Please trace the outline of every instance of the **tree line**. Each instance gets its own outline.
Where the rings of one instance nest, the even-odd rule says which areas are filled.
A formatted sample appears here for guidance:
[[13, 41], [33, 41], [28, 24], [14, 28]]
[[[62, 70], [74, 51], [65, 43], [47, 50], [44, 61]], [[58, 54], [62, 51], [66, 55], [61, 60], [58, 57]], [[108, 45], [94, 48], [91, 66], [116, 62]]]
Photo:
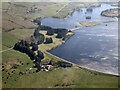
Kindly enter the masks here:
[[68, 32], [68, 30], [67, 29], [59, 28], [53, 28], [49, 26], [41, 25], [41, 19], [40, 18], [38, 20], [38, 18], [33, 21], [39, 25], [36, 29], [36, 30], [35, 34], [39, 32], [39, 30], [46, 30], [47, 31], [47, 35], [54, 35], [54, 33], [58, 33], [57, 34], [56, 38], [61, 38], [65, 37]]
[[54, 35], [55, 32], [57, 34], [56, 38], [61, 38], [65, 37], [68, 32], [68, 30], [67, 29], [59, 28], [55, 28], [57, 29], [53, 28], [49, 27], [50, 26], [39, 25], [37, 29], [40, 30], [46, 30], [47, 32], [46, 36], [47, 35]]
[[[38, 45], [34, 43], [34, 44], [32, 43], [30, 44], [27, 41], [22, 40], [14, 45], [13, 49], [17, 50], [18, 51], [22, 52], [22, 53], [26, 53], [30, 57], [31, 60], [34, 60], [34, 63], [35, 63], [35, 68], [37, 68], [37, 71], [40, 71], [41, 67], [40, 67], [41, 59], [44, 59], [44, 54], [40, 50], [38, 50]], [[34, 53], [34, 51], [37, 51], [37, 55]], [[30, 49], [30, 45], [32, 47], [32, 49]], [[38, 50], [38, 51], [37, 50]]]

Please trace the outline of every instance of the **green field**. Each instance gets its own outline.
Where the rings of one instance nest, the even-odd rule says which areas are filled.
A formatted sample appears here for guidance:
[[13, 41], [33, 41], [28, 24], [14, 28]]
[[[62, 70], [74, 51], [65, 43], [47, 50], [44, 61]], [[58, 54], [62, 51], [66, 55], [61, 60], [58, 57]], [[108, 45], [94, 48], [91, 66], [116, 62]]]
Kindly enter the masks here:
[[29, 57], [25, 54], [14, 50], [9, 50], [7, 51], [2, 53], [3, 57], [1, 58], [3, 59], [2, 63], [5, 64], [6, 67], [7, 65], [10, 66], [15, 65], [13, 64], [18, 64], [19, 66], [21, 60], [23, 64], [24, 62], [24, 64], [28, 62], [32, 62]]
[[14, 46], [15, 43], [18, 42], [18, 39], [17, 39], [13, 36], [9, 34], [4, 32], [3, 34], [2, 32], [2, 46], [3, 50]]
[[32, 36], [34, 32], [34, 29], [17, 29], [13, 30], [9, 32], [8, 33], [12, 35], [16, 38], [20, 40], [25, 40], [29, 38], [30, 38], [31, 34]]
[[[3, 84], [3, 87], [18, 88], [55, 88], [53, 87], [58, 88], [117, 88], [118, 86], [118, 78], [114, 77], [105, 76], [97, 75], [93, 75], [89, 73], [76, 68], [57, 68], [56, 70], [49, 72], [43, 72], [43, 71], [36, 73], [25, 74], [20, 76], [19, 75], [15, 75], [7, 80], [7, 84]], [[55, 86], [57, 84], [60, 86]], [[66, 85], [70, 85], [71, 86], [66, 86]], [[19, 78], [16, 77], [19, 76]]]
[[[67, 88], [117, 88], [118, 83], [118, 79], [119, 78], [115, 77], [100, 75], [95, 75], [87, 72], [78, 68], [73, 67], [71, 68], [57, 68], [52, 71], [49, 72], [41, 71], [37, 73], [33, 73], [34, 70], [26, 71], [28, 72], [22, 75], [18, 75], [19, 71], [26, 72], [25, 69], [29, 68], [33, 65], [31, 60], [29, 59], [27, 55], [24, 54], [14, 50], [10, 50], [10, 51], [3, 52], [3, 64], [8, 65], [9, 67], [8, 63], [10, 64], [14, 62], [14, 63], [19, 64], [20, 66], [16, 69], [11, 69], [6, 72], [7, 71], [3, 71], [2, 75], [4, 76], [3, 80], [2, 85], [3, 83], [3, 88], [47, 88]], [[46, 59], [50, 59], [52, 58], [54, 60], [61, 60], [56, 58], [50, 55], [46, 54], [47, 55]], [[19, 62], [19, 61], [23, 61], [21, 62], [25, 65], [20, 65], [20, 63]], [[9, 72], [11, 74], [10, 77], [7, 73]], [[27, 65], [25, 64], [29, 62], [31, 64]], [[14, 71], [12, 70], [15, 70], [14, 74], [10, 72]], [[55, 86], [57, 84], [60, 86]], [[70, 85], [71, 86], [66, 86], [66, 85]], [[6, 67], [8, 68], [7, 65]], [[8, 76], [8, 80], [7, 78]], [[6, 81], [6, 85], [5, 83]]]

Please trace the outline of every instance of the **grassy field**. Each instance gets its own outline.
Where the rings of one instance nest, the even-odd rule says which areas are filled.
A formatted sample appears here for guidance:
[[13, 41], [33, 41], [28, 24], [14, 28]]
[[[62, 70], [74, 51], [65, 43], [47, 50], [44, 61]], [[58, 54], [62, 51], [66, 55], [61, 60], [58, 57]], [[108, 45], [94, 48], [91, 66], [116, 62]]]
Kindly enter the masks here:
[[[87, 72], [78, 68], [73, 67], [71, 68], [57, 68], [52, 71], [49, 72], [41, 71], [37, 73], [33, 73], [34, 70], [26, 71], [24, 70], [33, 66], [32, 62], [28, 57], [28, 56], [24, 54], [14, 50], [10, 50], [10, 51], [3, 52], [3, 56], [5, 55], [7, 56], [3, 57], [3, 62], [4, 65], [9, 68], [12, 62], [13, 65], [13, 62], [17, 64], [21, 66], [18, 67], [17, 69], [11, 69], [6, 72], [7, 71], [3, 71], [2, 76], [3, 76], [3, 80], [2, 85], [3, 83], [3, 88], [47, 88], [45, 87], [50, 88], [117, 88], [118, 83], [118, 79], [119, 78], [115, 77], [100, 75], [95, 75]], [[47, 56], [46, 59], [51, 59], [56, 61], [61, 59], [59, 59], [51, 56], [46, 53], [45, 55]], [[22, 75], [19, 75], [19, 73], [20, 71], [25, 72], [27, 72]], [[21, 60], [24, 65], [21, 65], [20, 64], [20, 62]], [[25, 64], [29, 62], [31, 64], [27, 65]], [[15, 70], [13, 74], [12, 71], [14, 70]], [[10, 75], [7, 74], [10, 73]], [[69, 85], [71, 86], [66, 86]], [[57, 85], [59, 86], [56, 86]]]
[[[54, 16], [59, 9], [63, 7], [62, 6], [66, 4], [67, 3], [60, 3], [62, 2], [56, 3], [50, 3], [48, 2], [44, 3], [45, 2], [36, 4], [36, 7], [39, 9], [41, 9], [41, 11], [37, 11], [34, 13], [29, 13], [26, 15], [30, 18], [34, 19], [38, 17], [42, 17], [42, 18]], [[48, 6], [48, 4], [49, 4], [49, 5]], [[48, 10], [48, 8], [49, 8], [49, 9]], [[48, 13], [50, 14], [47, 14]]]
[[3, 31], [7, 31], [14, 28], [32, 28], [37, 26], [35, 24], [31, 22], [31, 19], [27, 18], [26, 15], [26, 11], [27, 7], [24, 6], [24, 3], [23, 5], [19, 5], [21, 3], [18, 3], [18, 6], [16, 3], [10, 3], [4, 2], [2, 6], [3, 6], [2, 9], [2, 17], [3, 15], [2, 20], [3, 21], [2, 24]]
[[12, 65], [16, 64], [20, 65], [20, 61], [25, 64], [26, 63], [31, 61], [32, 62], [30, 58], [25, 54], [14, 50], [10, 50], [2, 53], [3, 55], [2, 59], [4, 60], [1, 62], [7, 66], [8, 64], [8, 66], [12, 66]]
[[[118, 82], [118, 78], [114, 77], [105, 76], [97, 75], [93, 75], [89, 73], [76, 68], [57, 68], [56, 70], [49, 72], [44, 72], [42, 71], [37, 73], [33, 73], [21, 75], [22, 76], [17, 75], [8, 79], [7, 82], [9, 84], [3, 84], [3, 87], [18, 88], [47, 88], [45, 87], [50, 88], [55, 88], [53, 87], [58, 88], [117, 88]], [[55, 86], [57, 84], [60, 86]], [[66, 85], [70, 85], [71, 86], [66, 86]], [[19, 76], [19, 78], [16, 77]], [[7, 76], [6, 74], [5, 76]], [[15, 77], [17, 78], [14, 78]]]
[[18, 39], [17, 39], [13, 36], [9, 34], [4, 32], [3, 34], [2, 32], [2, 46], [3, 50], [14, 46], [15, 43], [18, 42]]
[[24, 39], [30, 38], [31, 34], [32, 36], [34, 32], [34, 29], [17, 29], [13, 30], [9, 32], [8, 33], [12, 35], [16, 38], [22, 40], [26, 40]]
[[[32, 61], [27, 55], [17, 51], [13, 50], [8, 50], [10, 51], [3, 52], [2, 55], [2, 60], [3, 58], [2, 63], [5, 69], [5, 71], [2, 71], [3, 81], [2, 79], [3, 83], [2, 85], [6, 84], [5, 83], [6, 81], [9, 86], [11, 84], [8, 82], [12, 82], [18, 77], [19, 77], [18, 73], [21, 71], [24, 72], [26, 68], [29, 68], [33, 66], [33, 62]], [[11, 69], [13, 65], [18, 65], [17, 68], [13, 69]], [[12, 74], [9, 76], [8, 73]], [[14, 74], [11, 72], [14, 71]], [[26, 64], [29, 63], [29, 65]]]

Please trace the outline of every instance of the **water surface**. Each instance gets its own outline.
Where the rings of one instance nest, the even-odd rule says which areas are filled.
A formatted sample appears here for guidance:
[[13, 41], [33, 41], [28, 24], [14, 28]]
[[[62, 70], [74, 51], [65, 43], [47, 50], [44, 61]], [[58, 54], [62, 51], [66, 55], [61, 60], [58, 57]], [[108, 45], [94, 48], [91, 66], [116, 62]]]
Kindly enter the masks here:
[[[114, 22], [107, 23], [107, 27], [105, 22], [97, 26], [85, 27], [81, 29], [75, 30], [76, 34], [69, 39], [66, 43], [55, 49], [49, 52], [57, 56], [66, 60], [74, 63], [84, 67], [90, 68], [90, 69], [106, 73], [114, 74], [118, 74], [118, 22], [116, 21]], [[75, 11], [73, 15], [73, 16], [68, 17], [66, 20], [53, 18], [46, 18], [42, 20], [43, 25], [49, 26], [57, 28], [64, 28], [71, 29], [76, 27], [74, 26], [78, 26], [80, 21], [96, 21], [98, 22], [108, 20], [115, 20], [114, 18], [106, 17], [100, 15], [100, 13], [104, 10], [112, 8], [118, 8], [116, 7], [112, 7], [111, 5], [107, 4], [102, 4], [101, 7], [99, 7], [93, 8], [93, 12], [92, 13], [88, 12], [90, 13], [85, 14], [86, 10], [86, 8], [82, 8], [83, 12], [81, 12]], [[85, 17], [87, 16], [91, 16], [93, 18], [90, 20], [86, 20]]]

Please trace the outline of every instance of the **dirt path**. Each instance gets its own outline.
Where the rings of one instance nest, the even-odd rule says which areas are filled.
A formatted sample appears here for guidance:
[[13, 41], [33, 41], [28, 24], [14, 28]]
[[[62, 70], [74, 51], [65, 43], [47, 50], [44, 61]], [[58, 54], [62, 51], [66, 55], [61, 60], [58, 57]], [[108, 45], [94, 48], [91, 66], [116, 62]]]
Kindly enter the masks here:
[[5, 50], [0, 51], [0, 53], [13, 49], [13, 47], [12, 47], [10, 48], [9, 48]]

